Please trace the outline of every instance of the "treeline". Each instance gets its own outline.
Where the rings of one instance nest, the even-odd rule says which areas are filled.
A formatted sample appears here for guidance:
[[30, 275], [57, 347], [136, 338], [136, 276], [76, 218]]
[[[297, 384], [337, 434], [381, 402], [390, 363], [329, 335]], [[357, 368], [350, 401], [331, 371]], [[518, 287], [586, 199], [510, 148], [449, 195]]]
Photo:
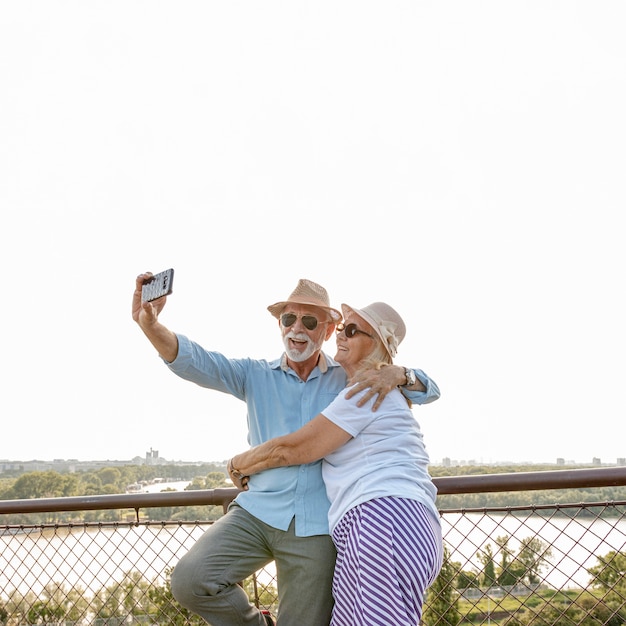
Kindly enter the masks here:
[[[161, 478], [164, 482], [181, 481], [191, 481], [186, 490], [224, 488], [233, 486], [227, 480], [224, 465], [208, 464], [177, 466], [153, 466], [135, 465], [108, 467], [93, 471], [73, 472], [40, 471], [28, 472], [16, 478], [4, 478], [0, 483], [0, 500], [10, 500], [105, 495], [125, 493], [128, 485], [143, 482], [151, 483], [156, 478]], [[55, 523], [75, 521], [94, 522], [125, 520], [129, 513], [125, 510], [98, 510], [83, 512], [53, 512], [49, 513], [0, 515], [0, 525]], [[147, 508], [140, 511], [143, 519], [180, 521], [192, 519], [214, 520], [223, 514], [220, 506], [205, 506]]]
[[[187, 489], [207, 489], [233, 486], [227, 480], [224, 464], [208, 463], [195, 465], [132, 465], [108, 467], [92, 471], [58, 472], [53, 470], [28, 472], [16, 477], [0, 477], [0, 500], [88, 496], [125, 493], [128, 485], [144, 481], [151, 482], [156, 478], [162, 478], [164, 482], [183, 480], [192, 481]], [[444, 510], [523, 506], [530, 505], [538, 506], [603, 502], [617, 503], [626, 501], [626, 487], [595, 487], [591, 488], [438, 495], [437, 506]], [[508, 466], [469, 466], [453, 467], [431, 466], [430, 471], [433, 477], [525, 472], [555, 470], [555, 465], [537, 466], [512, 465]], [[151, 519], [165, 519], [168, 512], [178, 518], [208, 510], [189, 510], [193, 507], [176, 507], [178, 508], [146, 509], [143, 513]], [[79, 519], [99, 521], [119, 519], [119, 512], [96, 511], [87, 513]], [[76, 519], [77, 515], [50, 514], [38, 516], [37, 521], [54, 522]], [[625, 507], [621, 505], [613, 505], [604, 510], [603, 514], [624, 515]], [[0, 522], [15, 523], [15, 515], [8, 522], [5, 516], [0, 516]], [[218, 507], [212, 507], [210, 519], [214, 519]], [[588, 509], [589, 515], [597, 513], [592, 509]], [[19, 523], [23, 523], [25, 517], [19, 517]], [[565, 467], [558, 469], [581, 469]]]
[[21, 499], [100, 495], [125, 493], [128, 485], [143, 482], [149, 483], [160, 477], [165, 482], [192, 480], [199, 476], [205, 476], [213, 472], [225, 473], [225, 466], [211, 463], [194, 465], [161, 465], [157, 466], [145, 465], [130, 465], [106, 467], [96, 470], [71, 472], [58, 472], [53, 470], [26, 472], [17, 477], [4, 478], [0, 479], [0, 499]]
[[[626, 487], [600, 487], [522, 491], [437, 495], [437, 508], [444, 510], [524, 506], [549, 506], [556, 505], [605, 502], [617, 503], [626, 501]], [[473, 466], [449, 467], [431, 466], [430, 472], [433, 477], [456, 476], [548, 471], [581, 469], [581, 466], [567, 467], [548, 465], [532, 465], [528, 466], [513, 465], [509, 466]], [[626, 509], [623, 505], [612, 505], [603, 511], [603, 515], [623, 515]], [[572, 512], [577, 515], [597, 514], [596, 508], [591, 507], [585, 510]], [[563, 509], [561, 514], [567, 514], [567, 509]], [[536, 514], [542, 514], [539, 509]]]

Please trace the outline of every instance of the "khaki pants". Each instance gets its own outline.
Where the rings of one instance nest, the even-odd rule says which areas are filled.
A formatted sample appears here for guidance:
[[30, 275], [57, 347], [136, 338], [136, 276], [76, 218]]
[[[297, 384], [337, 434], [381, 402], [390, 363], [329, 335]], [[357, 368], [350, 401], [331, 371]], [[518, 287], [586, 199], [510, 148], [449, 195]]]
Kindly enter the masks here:
[[276, 564], [280, 600], [277, 626], [324, 626], [329, 624], [333, 605], [331, 590], [336, 552], [330, 536], [295, 537], [293, 520], [288, 531], [277, 530], [258, 519], [234, 503], [227, 514], [210, 527], [180, 560], [173, 570], [171, 580], [172, 594], [181, 605], [200, 616], [213, 626], [265, 626], [265, 620], [258, 610], [250, 603], [245, 592], [237, 583], [274, 560]]

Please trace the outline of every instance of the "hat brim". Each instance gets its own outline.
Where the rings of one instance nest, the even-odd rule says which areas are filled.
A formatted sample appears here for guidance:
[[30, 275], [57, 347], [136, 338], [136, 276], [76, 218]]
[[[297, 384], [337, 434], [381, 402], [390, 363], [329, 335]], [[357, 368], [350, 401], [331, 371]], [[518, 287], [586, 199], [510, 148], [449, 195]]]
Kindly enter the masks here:
[[360, 317], [370, 325], [379, 338], [385, 349], [389, 352], [386, 342], [383, 336], [380, 331], [379, 327], [379, 323], [375, 320], [367, 313], [363, 310], [352, 307], [346, 304], [342, 304], [343, 317], [347, 318], [350, 313], [353, 313]]
[[278, 302], [267, 307], [267, 309], [275, 318], [279, 318], [281, 314], [288, 305], [293, 304], [297, 304], [311, 306], [329, 313], [334, 324], [341, 322], [342, 318], [342, 314], [334, 308], [325, 306], [317, 302], [315, 302], [308, 300], [295, 298], [290, 300]]

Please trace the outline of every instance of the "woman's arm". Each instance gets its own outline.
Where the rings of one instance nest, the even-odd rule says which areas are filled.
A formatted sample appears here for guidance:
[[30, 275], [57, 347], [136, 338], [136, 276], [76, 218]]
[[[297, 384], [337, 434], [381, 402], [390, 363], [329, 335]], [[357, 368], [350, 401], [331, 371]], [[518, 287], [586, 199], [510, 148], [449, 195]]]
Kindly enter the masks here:
[[236, 455], [229, 461], [228, 468], [231, 477], [241, 482], [241, 478], [252, 475], [267, 469], [293, 465], [307, 464], [322, 458], [344, 444], [351, 439], [351, 435], [326, 418], [323, 414], [320, 414], [296, 432], [269, 440], [241, 454]]

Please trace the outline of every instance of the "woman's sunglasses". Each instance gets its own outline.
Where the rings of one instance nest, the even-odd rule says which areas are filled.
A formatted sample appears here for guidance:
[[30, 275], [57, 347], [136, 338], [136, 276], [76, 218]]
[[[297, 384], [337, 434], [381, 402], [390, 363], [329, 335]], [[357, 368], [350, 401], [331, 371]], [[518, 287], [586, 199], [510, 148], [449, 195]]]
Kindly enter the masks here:
[[351, 323], [347, 325], [341, 323], [336, 326], [336, 332], [339, 333], [343, 331], [345, 334], [346, 338], [352, 338], [358, 333], [363, 334], [373, 339], [374, 337], [370, 334], [362, 330], [358, 329], [355, 323]]
[[[306, 329], [313, 330], [317, 327], [318, 323], [318, 319], [311, 315], [302, 315], [301, 318], [302, 322]], [[295, 323], [298, 318], [296, 314], [291, 313], [288, 313], [281, 315], [280, 320], [283, 327], [287, 328], [291, 326]]]

